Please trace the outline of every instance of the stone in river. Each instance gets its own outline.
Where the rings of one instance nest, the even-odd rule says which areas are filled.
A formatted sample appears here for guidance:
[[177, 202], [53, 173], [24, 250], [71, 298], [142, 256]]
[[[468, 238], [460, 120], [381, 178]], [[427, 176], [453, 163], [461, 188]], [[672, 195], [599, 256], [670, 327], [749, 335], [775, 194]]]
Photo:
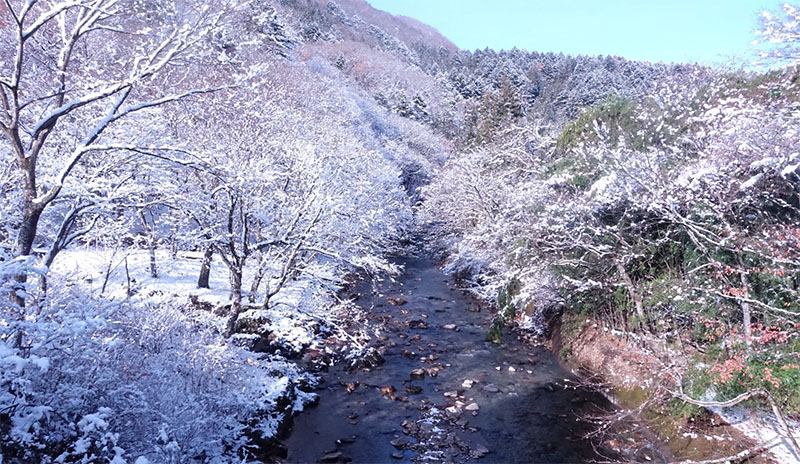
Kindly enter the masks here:
[[380, 388], [382, 394], [384, 395], [388, 395], [397, 391], [395, 387], [390, 385], [391, 386], [385, 386]]
[[320, 458], [319, 462], [328, 463], [346, 463], [352, 461], [351, 457], [346, 456], [341, 452], [336, 452], [332, 453], [329, 453]]
[[410, 374], [411, 378], [418, 379], [422, 379], [426, 376], [426, 371], [423, 369], [415, 369], [410, 372]]
[[487, 385], [483, 387], [483, 390], [489, 393], [495, 393], [499, 392], [499, 390], [495, 385], [491, 384], [487, 384]]
[[387, 300], [387, 304], [395, 306], [401, 306], [406, 304], [407, 302], [408, 301], [401, 297], [398, 297], [394, 298], [388, 298]]
[[434, 377], [438, 376], [438, 372], [442, 370], [442, 366], [433, 366], [426, 369], [425, 370], [429, 376]]
[[465, 408], [465, 410], [470, 411], [477, 411], [479, 410], [479, 406], [478, 404], [473, 402], [473, 403], [468, 404]]
[[467, 379], [462, 382], [462, 387], [465, 388], [471, 388], [475, 382], [476, 381], [469, 379]]
[[478, 445], [475, 449], [470, 452], [470, 456], [475, 459], [479, 459], [489, 453], [489, 449], [482, 445]]
[[445, 324], [441, 326], [443, 329], [450, 330], [456, 330], [457, 327], [456, 324]]
[[392, 446], [398, 449], [404, 449], [410, 443], [408, 439], [404, 438], [400, 437], [402, 438], [397, 438], [391, 441]]
[[409, 328], [416, 329], [427, 329], [427, 324], [422, 320], [412, 320], [407, 323], [407, 324]]

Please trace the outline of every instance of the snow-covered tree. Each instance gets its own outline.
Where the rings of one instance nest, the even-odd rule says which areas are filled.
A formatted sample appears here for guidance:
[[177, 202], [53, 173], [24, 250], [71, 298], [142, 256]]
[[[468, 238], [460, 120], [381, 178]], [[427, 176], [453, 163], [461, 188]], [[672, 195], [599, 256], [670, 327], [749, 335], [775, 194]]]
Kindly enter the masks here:
[[[23, 182], [22, 212], [14, 246], [15, 256], [29, 256], [36, 241], [40, 218], [74, 178], [79, 177], [85, 166], [94, 164], [109, 152], [122, 151], [144, 154], [159, 152], [164, 157], [164, 147], [155, 146], [125, 125], [127, 121], [156, 107], [206, 90], [180, 89], [167, 83], [180, 79], [179, 71], [170, 65], [186, 58], [187, 51], [204, 38], [215, 18], [207, 8], [196, 9], [193, 14], [175, 15], [174, 7], [163, 3], [155, 12], [137, 3], [113, 0], [91, 1], [6, 2], [2, 12], [4, 24], [1, 41], [4, 49], [1, 55], [3, 74], [0, 80], [0, 99], [3, 105], [1, 128]], [[62, 234], [54, 240], [63, 244], [74, 231], [70, 226], [72, 214], [67, 212]], [[16, 304], [24, 304], [24, 293], [16, 292]], [[82, 208], [84, 203], [75, 199], [71, 211]], [[159, 15], [155, 22], [151, 15]]]

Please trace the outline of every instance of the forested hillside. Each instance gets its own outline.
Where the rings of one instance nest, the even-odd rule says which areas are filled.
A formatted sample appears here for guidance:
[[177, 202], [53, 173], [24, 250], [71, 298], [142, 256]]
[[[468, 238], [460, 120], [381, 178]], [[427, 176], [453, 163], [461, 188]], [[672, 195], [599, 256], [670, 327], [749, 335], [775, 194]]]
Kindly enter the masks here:
[[[697, 65], [636, 62], [613, 56], [591, 57], [521, 51], [462, 51], [426, 24], [375, 10], [362, 0], [282, 0], [206, 3], [189, 0], [10, 1], [0, 4], [0, 328], [0, 462], [247, 462], [271, 459], [272, 446], [291, 416], [315, 400], [314, 378], [300, 361], [317, 354], [323, 364], [365, 356], [376, 335], [341, 291], [358, 279], [398, 272], [391, 260], [410, 242], [423, 241], [441, 257], [445, 269], [497, 310], [488, 338], [497, 342], [506, 323], [546, 337], [563, 317], [590, 318], [609, 331], [695, 346], [689, 362], [666, 371], [667, 387], [689, 403], [757, 398], [752, 404], [794, 417], [800, 412], [799, 303], [800, 228], [797, 71], [793, 66], [766, 73], [721, 71]], [[764, 20], [764, 41], [780, 36], [791, 46], [794, 9]], [[792, 47], [767, 50], [792, 58]]]

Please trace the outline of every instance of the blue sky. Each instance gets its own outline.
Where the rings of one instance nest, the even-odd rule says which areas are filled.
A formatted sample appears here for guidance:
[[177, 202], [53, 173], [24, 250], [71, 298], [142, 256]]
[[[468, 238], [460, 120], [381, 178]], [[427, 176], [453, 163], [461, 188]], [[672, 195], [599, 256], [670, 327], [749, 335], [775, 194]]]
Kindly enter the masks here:
[[366, 0], [373, 6], [382, 10], [415, 18], [434, 27], [461, 48], [470, 50], [478, 48], [508, 49], [515, 46], [532, 51], [547, 51], [593, 55], [617, 55], [633, 59], [672, 62], [696, 61], [707, 64], [721, 64], [729, 58], [749, 54], [756, 24], [756, 14], [765, 9], [777, 9], [784, 2], [759, 0], [547, 0]]

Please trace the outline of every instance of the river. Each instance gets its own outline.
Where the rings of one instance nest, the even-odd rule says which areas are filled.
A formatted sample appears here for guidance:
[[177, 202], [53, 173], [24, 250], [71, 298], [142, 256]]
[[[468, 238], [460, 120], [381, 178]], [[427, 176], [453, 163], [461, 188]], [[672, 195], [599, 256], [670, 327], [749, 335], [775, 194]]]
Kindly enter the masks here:
[[296, 417], [285, 444], [288, 450], [287, 462], [479, 462], [494, 463], [575, 462], [633, 460], [643, 462], [665, 462], [657, 448], [649, 444], [645, 432], [634, 427], [616, 427], [601, 437], [593, 440], [586, 438], [598, 425], [587, 419], [615, 409], [601, 394], [574, 387], [574, 376], [562, 368], [548, 349], [525, 344], [511, 331], [504, 333], [502, 345], [484, 341], [492, 315], [439, 269], [435, 261], [426, 257], [411, 257], [398, 260], [405, 272], [394, 278], [359, 284], [356, 301], [383, 328], [379, 340], [385, 362], [377, 366], [351, 371], [340, 364], [322, 374], [319, 404]]

